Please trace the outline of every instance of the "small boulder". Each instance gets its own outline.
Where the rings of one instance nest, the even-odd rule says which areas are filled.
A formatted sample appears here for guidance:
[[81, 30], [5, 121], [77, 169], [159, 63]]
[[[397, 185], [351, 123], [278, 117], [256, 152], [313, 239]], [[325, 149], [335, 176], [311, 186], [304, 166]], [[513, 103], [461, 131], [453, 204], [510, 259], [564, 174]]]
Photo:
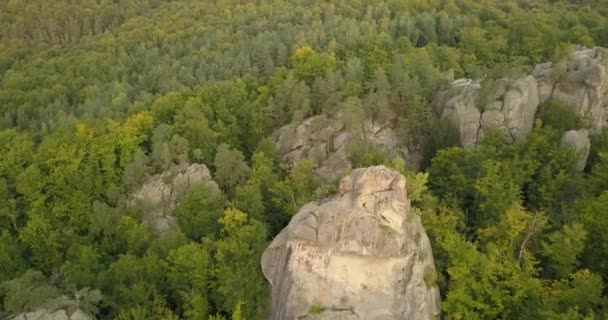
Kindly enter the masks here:
[[570, 130], [563, 134], [561, 141], [561, 145], [568, 148], [571, 148], [575, 153], [577, 161], [576, 164], [576, 169], [579, 171], [583, 171], [586, 165], [588, 156], [590, 151], [590, 143], [589, 134], [587, 130]]

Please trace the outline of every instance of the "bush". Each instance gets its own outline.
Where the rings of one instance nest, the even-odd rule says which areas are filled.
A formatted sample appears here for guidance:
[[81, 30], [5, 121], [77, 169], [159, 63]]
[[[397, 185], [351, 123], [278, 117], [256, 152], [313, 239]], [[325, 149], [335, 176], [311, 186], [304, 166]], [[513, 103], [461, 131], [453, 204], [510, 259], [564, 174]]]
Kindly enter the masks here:
[[573, 108], [557, 100], [549, 100], [540, 107], [541, 111], [540, 116], [544, 125], [552, 127], [562, 133], [570, 130], [579, 129], [584, 127], [584, 123], [580, 117]]

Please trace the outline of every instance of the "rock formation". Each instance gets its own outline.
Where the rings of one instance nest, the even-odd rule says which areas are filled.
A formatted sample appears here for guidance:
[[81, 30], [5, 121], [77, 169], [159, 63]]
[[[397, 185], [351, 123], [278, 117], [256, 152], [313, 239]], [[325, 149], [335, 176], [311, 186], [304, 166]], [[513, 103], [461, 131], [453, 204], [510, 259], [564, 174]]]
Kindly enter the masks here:
[[339, 114], [336, 118], [328, 119], [324, 117], [317, 116], [305, 119], [300, 124], [284, 126], [272, 136], [283, 161], [292, 163], [304, 159], [310, 159], [316, 167], [318, 176], [328, 181], [335, 181], [339, 179], [352, 169], [352, 162], [349, 155], [349, 143], [362, 140], [379, 147], [389, 154], [402, 156], [411, 161], [413, 156], [406, 156], [407, 150], [399, 145], [397, 136], [389, 123], [372, 123], [366, 120], [359, 132], [347, 129]]
[[177, 223], [176, 219], [172, 214], [177, 205], [180, 198], [190, 190], [193, 186], [205, 183], [212, 184], [214, 188], [218, 188], [217, 184], [211, 180], [211, 176], [207, 167], [201, 164], [186, 165], [177, 166], [170, 170], [161, 174], [151, 177], [141, 188], [131, 195], [129, 203], [130, 206], [138, 205], [142, 207], [144, 213], [143, 220], [150, 226], [152, 231], [156, 234], [161, 234], [169, 230], [177, 227]]
[[590, 143], [589, 134], [587, 130], [570, 130], [565, 133], [562, 137], [561, 141], [561, 145], [570, 148], [575, 152], [577, 161], [576, 166], [577, 171], [583, 171], [586, 165], [588, 156], [590, 151]]
[[558, 100], [575, 109], [580, 116], [587, 121], [590, 127], [595, 130], [600, 129], [608, 125], [608, 49], [598, 47], [591, 49], [583, 49], [573, 53], [566, 67], [565, 72], [551, 63], [547, 63], [536, 66], [533, 75], [539, 80], [539, 96], [541, 104], [550, 99]]
[[17, 315], [9, 319], [14, 320], [93, 320], [94, 318], [81, 310], [77, 310], [69, 313], [64, 309], [52, 310], [43, 309]]
[[337, 319], [395, 320], [402, 319], [435, 319], [440, 313], [440, 296], [435, 281], [435, 269], [430, 243], [417, 215], [411, 211], [406, 188], [406, 179], [401, 175], [382, 166], [355, 170], [341, 181], [339, 194], [328, 199], [307, 204], [293, 217], [289, 224], [272, 242], [262, 256], [262, 269], [271, 286], [272, 295], [271, 320], [314, 319], [322, 320]]
[[475, 82], [454, 81], [452, 88], [442, 102], [442, 118], [447, 119], [453, 123], [459, 132], [461, 146], [473, 145], [491, 130], [502, 132], [508, 141], [516, 141], [521, 139], [532, 130], [536, 113], [539, 103], [536, 78], [528, 76], [517, 80], [508, 85], [509, 79], [502, 79], [488, 104], [483, 107], [478, 106], [478, 97], [481, 85]]
[[481, 84], [470, 80], [462, 79], [454, 81], [451, 89], [441, 94], [437, 104], [441, 117], [448, 120], [457, 128], [462, 146], [473, 145], [491, 130], [501, 131], [510, 142], [522, 139], [532, 130], [537, 110], [540, 105], [550, 99], [558, 100], [573, 108], [592, 129], [597, 130], [608, 125], [608, 49], [598, 48], [580, 50], [573, 53], [563, 73], [559, 65], [548, 63], [537, 65], [533, 73], [516, 80], [502, 79], [488, 101], [480, 105], [478, 97], [481, 90]]

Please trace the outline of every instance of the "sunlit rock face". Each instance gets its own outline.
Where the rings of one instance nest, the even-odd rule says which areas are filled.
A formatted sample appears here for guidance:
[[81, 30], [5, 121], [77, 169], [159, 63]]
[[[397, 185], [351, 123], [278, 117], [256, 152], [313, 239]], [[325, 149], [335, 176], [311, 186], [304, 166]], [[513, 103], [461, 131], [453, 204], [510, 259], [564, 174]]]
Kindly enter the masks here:
[[325, 200], [312, 202], [301, 208], [288, 225], [273, 241], [262, 257], [262, 270], [270, 283], [272, 294], [272, 309], [269, 319], [278, 320], [303, 319], [367, 319], [371, 320], [416, 319], [432, 319], [440, 313], [440, 296], [435, 281], [435, 269], [430, 243], [418, 217], [410, 209], [405, 177], [382, 166], [357, 169], [341, 180], [339, 194]]

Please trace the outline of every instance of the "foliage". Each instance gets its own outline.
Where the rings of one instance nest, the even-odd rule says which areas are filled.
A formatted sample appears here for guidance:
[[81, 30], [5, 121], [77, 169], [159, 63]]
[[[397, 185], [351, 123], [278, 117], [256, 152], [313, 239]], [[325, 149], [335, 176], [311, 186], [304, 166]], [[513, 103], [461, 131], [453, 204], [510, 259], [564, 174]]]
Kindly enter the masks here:
[[541, 112], [540, 116], [544, 125], [550, 126], [562, 132], [565, 132], [569, 130], [575, 130], [584, 127], [582, 120], [575, 110], [562, 102], [554, 100], [549, 100], [540, 106]]
[[[268, 288], [259, 267], [260, 253], [304, 203], [334, 194], [336, 185], [319, 183], [313, 158], [289, 164], [279, 162], [272, 133], [287, 125], [294, 128], [311, 115], [320, 121], [339, 118], [354, 137], [346, 151], [355, 167], [385, 164], [407, 175], [410, 197], [432, 240], [445, 319], [591, 319], [605, 312], [603, 285], [608, 279], [607, 219], [608, 141], [606, 132], [594, 136], [587, 173], [574, 171], [574, 155], [559, 146], [562, 132], [582, 125], [569, 108], [550, 100], [542, 108], [542, 121], [525, 140], [509, 145], [495, 133], [473, 148], [457, 148], [458, 134], [446, 121], [439, 120], [433, 107], [436, 93], [456, 77], [482, 78], [482, 95], [488, 102], [503, 77], [513, 77], [540, 62], [552, 61], [560, 71], [574, 44], [608, 46], [608, 11], [601, 0], [448, 1], [224, 1], [168, 0], [108, 1], [0, 1], [0, 310], [16, 313], [46, 306], [82, 309], [101, 319], [266, 319]], [[157, 173], [172, 179], [172, 169], [186, 167], [194, 162], [212, 168], [214, 182], [189, 188], [173, 212], [179, 227], [159, 235], [152, 232], [143, 218], [146, 208], [132, 205], [132, 194]], [[388, 126], [396, 130], [399, 146], [415, 153], [422, 148], [426, 173], [414, 173], [369, 141], [369, 131]]]

